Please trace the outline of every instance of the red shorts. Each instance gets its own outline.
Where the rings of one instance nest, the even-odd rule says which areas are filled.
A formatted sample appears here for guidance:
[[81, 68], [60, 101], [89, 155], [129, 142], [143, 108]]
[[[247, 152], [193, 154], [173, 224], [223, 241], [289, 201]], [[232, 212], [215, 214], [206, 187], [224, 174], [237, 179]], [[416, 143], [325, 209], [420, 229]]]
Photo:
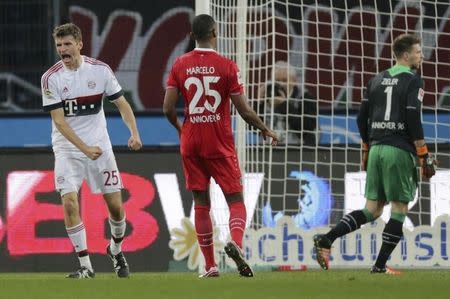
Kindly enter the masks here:
[[208, 190], [210, 179], [212, 176], [216, 182], [221, 188], [224, 194], [228, 194], [242, 192], [241, 175], [237, 158], [236, 156], [221, 158], [210, 159], [206, 158], [182, 156], [182, 160], [185, 178], [186, 180], [186, 188], [189, 190]]

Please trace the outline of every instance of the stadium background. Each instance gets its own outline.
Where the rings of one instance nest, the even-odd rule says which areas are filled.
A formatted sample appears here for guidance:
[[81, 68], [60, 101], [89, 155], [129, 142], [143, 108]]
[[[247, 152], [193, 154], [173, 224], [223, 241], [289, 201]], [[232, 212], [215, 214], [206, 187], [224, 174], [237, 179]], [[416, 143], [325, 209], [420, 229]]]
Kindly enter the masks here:
[[[188, 38], [190, 18], [195, 14], [194, 1], [136, 1], [30, 0], [16, 1], [0, 0], [0, 127], [3, 133], [0, 140], [0, 271], [64, 271], [76, 262], [66, 239], [56, 192], [51, 191], [52, 178], [46, 173], [52, 170], [53, 158], [50, 147], [50, 117], [42, 112], [39, 83], [41, 74], [57, 60], [51, 35], [54, 25], [71, 20], [83, 28], [84, 54], [95, 57], [109, 64], [115, 72], [136, 112], [145, 147], [141, 153], [128, 153], [126, 149], [127, 131], [119, 116], [107, 105], [109, 131], [116, 150], [118, 163], [122, 173], [130, 175], [131, 187], [143, 182], [150, 188], [136, 191], [151, 194], [141, 205], [137, 204], [136, 228], [130, 221], [129, 235], [133, 229], [145, 232], [129, 247], [127, 256], [135, 271], [187, 270], [185, 263], [173, 261], [173, 251], [167, 247], [170, 237], [167, 218], [155, 178], [156, 174], [167, 173], [176, 174], [184, 212], [188, 215], [192, 205], [189, 193], [183, 188], [184, 183], [177, 153], [177, 136], [162, 116], [161, 110], [165, 78], [173, 58], [195, 47]], [[306, 151], [305, 159], [309, 163], [339, 161], [333, 168], [333, 175], [343, 178], [347, 171], [358, 171], [358, 166], [342, 166], [346, 161], [358, 165], [359, 155], [348, 157], [343, 148], [357, 148], [359, 141], [354, 116], [366, 77], [357, 78], [353, 95], [336, 96], [340, 91], [325, 86], [332, 80], [328, 71], [315, 71], [314, 61], [321, 61], [319, 57], [310, 57], [306, 62], [305, 84], [319, 101], [319, 127], [330, 125], [344, 128], [343, 132], [331, 134], [324, 133], [319, 135], [319, 162], [315, 153]], [[450, 85], [450, 75], [448, 65], [450, 61], [450, 20], [439, 35], [443, 68], [434, 63], [424, 64], [424, 74], [440, 78], [436, 84], [428, 84], [431, 89], [424, 101], [425, 105], [437, 108], [423, 115], [431, 123], [448, 124], [439, 130], [433, 125], [424, 128], [428, 137], [437, 136], [442, 140], [447, 140], [440, 151], [448, 153], [450, 96], [437, 98], [437, 91], [443, 93]], [[423, 27], [429, 31], [438, 31], [433, 18], [448, 16], [450, 10], [447, 2], [434, 6], [427, 1], [422, 4], [428, 17], [423, 20]], [[345, 191], [342, 184], [331, 185], [335, 195], [329, 223], [333, 223], [342, 216]], [[93, 262], [98, 271], [109, 271], [110, 266], [101, 250], [106, 239], [94, 246]], [[429, 201], [417, 206], [421, 213], [411, 218], [414, 224], [430, 225]], [[35, 184], [24, 192], [19, 205], [13, 201], [17, 195], [10, 193], [32, 179]], [[378, 10], [388, 13], [402, 1], [376, 1]], [[414, 22], [418, 12], [408, 9], [408, 18], [400, 19], [396, 25], [399, 31], [409, 22]], [[97, 224], [91, 230], [92, 240], [106, 232], [108, 227]], [[390, 47], [384, 47], [380, 67], [390, 65]], [[88, 205], [86, 200], [94, 198], [86, 189], [82, 194], [82, 204]], [[445, 168], [449, 168], [448, 155], [442, 155], [441, 160]], [[346, 1], [347, 9], [358, 6], [358, 1]], [[275, 54], [276, 59], [285, 59], [286, 52], [280, 51]], [[275, 152], [275, 160], [284, 158], [285, 152]], [[316, 1], [320, 5], [330, 8], [330, 1]], [[342, 71], [333, 80], [344, 82]], [[373, 7], [374, 1], [362, 1], [363, 5]], [[92, 218], [102, 220], [105, 214], [94, 214]], [[389, 19], [381, 17], [382, 26], [387, 26]], [[290, 1], [312, 5], [316, 2], [312, 1]], [[293, 12], [292, 18], [300, 20], [302, 15]], [[300, 65], [305, 61], [299, 58], [293, 64]], [[332, 143], [337, 146], [331, 150], [325, 148]], [[318, 48], [329, 48], [327, 44], [319, 44]], [[343, 19], [342, 14], [337, 10], [337, 18]], [[126, 197], [132, 199], [131, 188]], [[296, 149], [287, 149], [293, 156]], [[14, 213], [16, 207], [21, 208], [20, 213]], [[298, 182], [292, 189], [299, 189]], [[424, 193], [429, 193], [425, 186]]]

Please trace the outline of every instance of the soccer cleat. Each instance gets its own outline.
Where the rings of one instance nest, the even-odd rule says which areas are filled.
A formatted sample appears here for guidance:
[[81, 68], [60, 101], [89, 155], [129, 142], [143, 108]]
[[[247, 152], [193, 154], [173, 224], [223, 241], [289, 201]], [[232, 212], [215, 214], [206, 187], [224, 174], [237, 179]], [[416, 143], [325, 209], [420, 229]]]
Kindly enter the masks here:
[[206, 278], [219, 277], [219, 272], [217, 267], [211, 267], [210, 269], [203, 274], [198, 277], [200, 278]]
[[318, 263], [323, 270], [328, 270], [329, 268], [329, 263], [331, 252], [331, 242], [323, 235], [315, 235], [313, 239], [314, 243], [314, 247], [316, 252], [316, 258]]
[[398, 276], [396, 275], [401, 275], [402, 273], [401, 271], [395, 270], [391, 268], [387, 267], [383, 268], [379, 268], [374, 265], [371, 269], [370, 273], [373, 274], [384, 274]]
[[244, 258], [244, 256], [242, 251], [237, 244], [233, 241], [229, 241], [231, 242], [228, 242], [224, 249], [225, 249], [226, 254], [236, 263], [238, 271], [240, 276], [247, 277], [252, 277], [255, 275], [254, 274], [251, 268], [247, 263]]
[[129, 277], [129, 267], [125, 258], [122, 252], [120, 252], [116, 255], [111, 254], [110, 245], [108, 245], [107, 248], [107, 254], [112, 261], [113, 263], [114, 271], [116, 272], [117, 276], [121, 278], [125, 278]]
[[74, 272], [67, 275], [66, 274], [66, 278], [82, 279], [87, 278], [95, 278], [95, 273], [87, 268], [83, 266], [82, 266]]

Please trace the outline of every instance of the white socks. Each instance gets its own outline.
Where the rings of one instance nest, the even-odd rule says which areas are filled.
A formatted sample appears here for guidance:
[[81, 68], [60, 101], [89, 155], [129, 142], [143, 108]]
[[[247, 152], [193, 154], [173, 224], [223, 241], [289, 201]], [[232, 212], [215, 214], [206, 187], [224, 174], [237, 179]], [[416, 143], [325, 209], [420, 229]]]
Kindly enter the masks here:
[[93, 266], [92, 268], [91, 262], [89, 256], [90, 255], [86, 255], [84, 256], [80, 256], [78, 257], [80, 264], [80, 265], [85, 267], [93, 272]]
[[111, 233], [112, 237], [110, 243], [110, 248], [112, 255], [116, 255], [121, 252], [121, 246], [123, 238], [125, 233], [126, 227], [126, 220], [125, 216], [122, 220], [118, 221], [112, 220], [114, 219], [109, 218], [110, 227], [111, 229]]
[[[85, 267], [92, 271], [94, 271], [87, 251], [86, 230], [84, 225], [82, 221], [81, 223], [72, 227], [66, 227], [66, 230], [75, 250], [77, 253], [79, 259], [80, 265]], [[116, 221], [110, 218], [109, 219], [112, 237], [110, 243], [110, 249], [112, 254], [116, 255], [121, 252], [121, 246], [123, 238], [125, 234], [126, 226], [125, 216], [122, 220]]]
[[76, 252], [77, 252], [80, 263], [80, 265], [85, 267], [93, 271], [93, 270], [87, 250], [86, 233], [85, 227], [83, 221], [81, 223], [72, 227], [66, 227], [66, 230]]

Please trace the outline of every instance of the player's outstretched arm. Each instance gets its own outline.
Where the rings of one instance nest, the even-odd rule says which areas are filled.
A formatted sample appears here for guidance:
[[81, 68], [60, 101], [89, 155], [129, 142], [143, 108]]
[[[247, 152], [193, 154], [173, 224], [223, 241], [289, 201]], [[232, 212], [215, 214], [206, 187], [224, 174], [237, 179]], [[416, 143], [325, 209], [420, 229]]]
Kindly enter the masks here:
[[102, 154], [102, 150], [97, 146], [90, 146], [86, 145], [66, 122], [64, 116], [63, 108], [53, 109], [50, 113], [53, 121], [53, 122], [58, 130], [64, 137], [78, 148], [82, 152], [92, 160], [96, 160]]
[[178, 92], [177, 88], [167, 88], [165, 94], [163, 106], [163, 111], [166, 117], [169, 121], [176, 129], [177, 130], [179, 135], [181, 134], [181, 124], [179, 123], [176, 111], [176, 103], [178, 99]]
[[138, 131], [135, 117], [131, 107], [127, 101], [124, 96], [120, 96], [117, 100], [113, 101], [113, 102], [117, 107], [125, 124], [126, 124], [129, 130], [131, 135], [128, 141], [128, 145], [129, 149], [134, 150], [138, 150], [142, 148], [142, 143], [140, 137], [139, 131]]
[[278, 141], [278, 137], [276, 133], [268, 128], [262, 121], [258, 116], [254, 110], [250, 107], [244, 94], [239, 95], [231, 95], [231, 99], [234, 105], [243, 119], [250, 125], [254, 126], [260, 130], [264, 140], [268, 137], [272, 138], [271, 144], [276, 145]]

